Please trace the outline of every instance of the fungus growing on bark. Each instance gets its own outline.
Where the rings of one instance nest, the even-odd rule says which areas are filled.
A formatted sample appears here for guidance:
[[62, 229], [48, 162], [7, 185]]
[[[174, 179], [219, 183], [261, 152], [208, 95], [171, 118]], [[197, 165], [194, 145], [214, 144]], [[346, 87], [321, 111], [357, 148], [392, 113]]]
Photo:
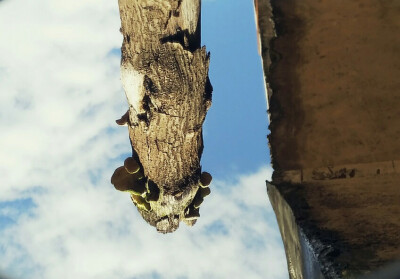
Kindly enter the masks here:
[[204, 200], [204, 197], [208, 196], [211, 192], [210, 188], [209, 187], [203, 188], [204, 187], [199, 187], [197, 192], [192, 202], [193, 207], [195, 208], [199, 208], [201, 204]]
[[201, 204], [204, 200], [205, 199], [201, 196], [200, 191], [198, 191], [195, 196], [193, 200], [192, 204], [194, 207], [195, 208], [199, 208]]
[[126, 171], [125, 167], [121, 166], [122, 167], [118, 167], [114, 172], [111, 178], [111, 182], [117, 190], [122, 191], [127, 191], [131, 186], [131, 185], [133, 182], [132, 176]]
[[128, 192], [135, 195], [142, 195], [146, 193], [146, 190], [145, 183], [142, 178], [141, 180], [141, 176], [140, 172], [135, 172], [137, 173], [133, 174], [128, 173], [128, 172], [124, 166], [122, 166], [117, 168], [111, 178], [111, 182], [117, 190], [125, 192]]
[[143, 196], [145, 195], [147, 191], [146, 192], [145, 182], [141, 180], [135, 180], [135, 182], [127, 192], [131, 193], [131, 194], [139, 196]]
[[201, 186], [198, 191], [200, 192], [201, 197], [203, 197], [203, 198], [207, 196], [211, 193], [211, 191], [209, 187], [205, 188], [201, 188]]
[[150, 211], [151, 209], [151, 205], [142, 197], [137, 195], [131, 194], [131, 199], [136, 206], [140, 209], [147, 210], [145, 211]]
[[150, 202], [151, 201], [155, 202], [158, 201], [159, 197], [160, 191], [156, 184], [153, 181], [149, 180], [146, 183], [146, 187], [147, 191], [146, 196], [146, 201]]
[[187, 211], [184, 216], [184, 219], [189, 221], [194, 220], [195, 220], [200, 217], [199, 209], [197, 208], [192, 207], [194, 206], [189, 206], [187, 209]]
[[139, 171], [140, 169], [140, 167], [137, 161], [132, 157], [127, 157], [124, 162], [124, 166], [128, 173], [133, 174]]
[[212, 180], [212, 178], [211, 174], [207, 172], [203, 172], [201, 175], [200, 180], [200, 186], [204, 188], [209, 186]]
[[116, 123], [121, 126], [126, 125], [129, 123], [129, 109], [120, 119], [116, 120]]

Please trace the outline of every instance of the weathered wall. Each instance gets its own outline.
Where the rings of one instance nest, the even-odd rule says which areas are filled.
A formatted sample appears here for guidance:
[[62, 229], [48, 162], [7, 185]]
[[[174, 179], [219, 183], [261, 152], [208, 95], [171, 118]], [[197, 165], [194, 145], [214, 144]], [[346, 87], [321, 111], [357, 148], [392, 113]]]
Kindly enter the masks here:
[[365, 163], [400, 159], [400, 77], [400, 1], [381, 1], [373, 0], [351, 1], [288, 0], [284, 1], [273, 1], [278, 37], [273, 41], [272, 48], [279, 55], [279, 59], [270, 75], [271, 85], [276, 94], [270, 97], [271, 126], [271, 139], [273, 162], [276, 170], [287, 170], [353, 163]]
[[[315, 251], [314, 257], [321, 265], [321, 270], [326, 278], [348, 278], [374, 270], [400, 257], [400, 155], [400, 0], [331, 1], [323, 0], [271, 0], [273, 25], [270, 20], [269, 0], [255, 0], [260, 38], [260, 46], [267, 82], [271, 133], [269, 137], [274, 173], [272, 182], [293, 211], [298, 226]], [[271, 199], [279, 220], [285, 218], [276, 203]], [[280, 221], [281, 232], [284, 236], [284, 222]], [[271, 27], [275, 27], [276, 37], [271, 31]]]

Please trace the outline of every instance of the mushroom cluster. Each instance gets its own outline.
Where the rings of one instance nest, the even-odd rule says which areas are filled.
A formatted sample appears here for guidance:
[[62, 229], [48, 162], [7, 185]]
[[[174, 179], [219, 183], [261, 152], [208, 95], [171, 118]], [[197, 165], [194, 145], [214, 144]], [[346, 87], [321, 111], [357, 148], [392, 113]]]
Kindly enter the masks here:
[[124, 162], [124, 166], [118, 167], [114, 172], [111, 178], [111, 182], [117, 190], [130, 193], [133, 203], [140, 209], [147, 211], [151, 211], [151, 207], [150, 202], [153, 201], [154, 202], [158, 200], [159, 196], [159, 190], [156, 184], [151, 181], [146, 179], [140, 166], [138, 162], [132, 157], [128, 157]]
[[[133, 202], [142, 214], [145, 212], [149, 213], [157, 210], [155, 206], [157, 202], [160, 202], [160, 190], [156, 183], [146, 177], [140, 164], [132, 157], [128, 157], [124, 162], [123, 166], [117, 168], [114, 172], [111, 178], [111, 182], [117, 190], [129, 193]], [[212, 176], [207, 172], [202, 172], [197, 185], [197, 189], [191, 202], [183, 211], [183, 217], [181, 214], [181, 220], [189, 226], [193, 226], [200, 216], [199, 210], [204, 198], [211, 193], [209, 186], [212, 180]], [[165, 222], [170, 223], [170, 217], [165, 217], [160, 219], [161, 223], [157, 227], [165, 227]], [[179, 215], [173, 215], [177, 216], [179, 225]]]
[[116, 120], [116, 123], [121, 126], [124, 126], [129, 124], [129, 110], [127, 110], [127, 111], [123, 116], [122, 115], [120, 119]]
[[184, 217], [183, 221], [189, 226], [193, 226], [196, 222], [199, 217], [200, 217], [200, 213], [199, 212], [200, 206], [204, 200], [205, 197], [209, 195], [211, 191], [209, 187], [210, 183], [211, 183], [212, 177], [208, 172], [203, 172], [201, 175], [199, 183], [199, 187], [190, 205], [185, 209], [184, 213]]

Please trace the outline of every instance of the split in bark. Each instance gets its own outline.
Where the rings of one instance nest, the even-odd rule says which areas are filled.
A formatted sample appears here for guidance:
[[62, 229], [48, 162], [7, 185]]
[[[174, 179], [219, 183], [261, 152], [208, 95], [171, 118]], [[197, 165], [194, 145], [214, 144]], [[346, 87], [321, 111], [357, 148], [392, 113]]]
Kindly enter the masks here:
[[[203, 148], [202, 127], [207, 111], [211, 105], [212, 87], [208, 78], [209, 56], [204, 47], [200, 47], [200, 0], [119, 0], [120, 13], [123, 37], [121, 65], [121, 78], [129, 106], [128, 112], [116, 123], [120, 125], [127, 124], [132, 147], [132, 158], [128, 158], [123, 167], [116, 169], [111, 181], [117, 189], [130, 192], [133, 201], [144, 219], [163, 233], [172, 232], [177, 229], [181, 220], [192, 226], [199, 215], [198, 209], [203, 198], [209, 194], [209, 188], [200, 187], [210, 183], [211, 177], [208, 173], [201, 173], [200, 161]], [[129, 166], [129, 162], [135, 166]]]

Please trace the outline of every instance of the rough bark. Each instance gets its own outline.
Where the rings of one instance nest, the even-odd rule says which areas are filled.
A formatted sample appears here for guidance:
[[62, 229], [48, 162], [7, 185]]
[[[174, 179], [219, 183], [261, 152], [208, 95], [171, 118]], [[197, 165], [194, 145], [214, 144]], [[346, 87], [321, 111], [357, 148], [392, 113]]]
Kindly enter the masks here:
[[119, 0], [121, 23], [121, 32], [123, 36], [121, 67], [121, 79], [129, 105], [127, 120], [134, 158], [138, 161], [144, 174], [146, 183], [150, 182], [160, 190], [158, 201], [151, 201], [151, 210], [138, 209], [145, 220], [162, 232], [171, 232], [176, 230], [198, 190], [201, 171], [200, 161], [203, 148], [202, 127], [207, 111], [211, 104], [211, 96], [212, 88], [208, 78], [209, 56], [204, 47], [200, 47], [200, 0]]

